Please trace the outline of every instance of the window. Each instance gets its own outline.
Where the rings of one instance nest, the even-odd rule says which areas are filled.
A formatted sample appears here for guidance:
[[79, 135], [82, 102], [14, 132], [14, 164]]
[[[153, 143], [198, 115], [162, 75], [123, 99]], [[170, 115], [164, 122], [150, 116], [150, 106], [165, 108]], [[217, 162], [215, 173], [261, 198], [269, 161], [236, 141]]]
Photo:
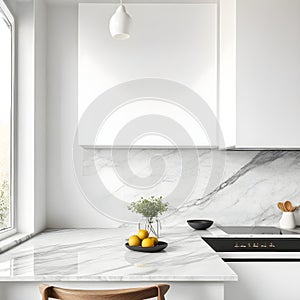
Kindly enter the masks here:
[[14, 109], [13, 100], [14, 80], [13, 82], [14, 74], [14, 22], [12, 16], [2, 0], [0, 0], [0, 239], [10, 234], [14, 228], [14, 215], [13, 190], [14, 162]]

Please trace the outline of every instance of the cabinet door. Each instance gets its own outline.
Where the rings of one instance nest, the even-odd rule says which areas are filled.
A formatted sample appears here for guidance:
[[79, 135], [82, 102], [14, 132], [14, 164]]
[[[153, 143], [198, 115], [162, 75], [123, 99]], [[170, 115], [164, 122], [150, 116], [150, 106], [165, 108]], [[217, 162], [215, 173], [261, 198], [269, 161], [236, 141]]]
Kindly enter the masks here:
[[236, 300], [275, 300], [280, 299], [299, 300], [299, 284], [300, 262], [258, 262], [253, 261], [249, 262], [229, 262], [228, 265], [238, 276], [238, 282], [225, 282], [225, 299]]
[[262, 148], [266, 147], [277, 148], [294, 148], [300, 147], [300, 65], [300, 0], [238, 0], [237, 5], [237, 147]]
[[[113, 40], [109, 33], [109, 19], [116, 9], [117, 4], [88, 4], [84, 3], [79, 5], [79, 104], [78, 108], [79, 120], [83, 117], [91, 105], [95, 104], [103, 94], [107, 96], [100, 99], [103, 103], [96, 109], [91, 109], [92, 117], [87, 117], [85, 123], [79, 125], [79, 144], [89, 146], [128, 146], [133, 144], [137, 146], [217, 146], [216, 122], [217, 108], [217, 3], [186, 4], [126, 4], [127, 11], [132, 16], [132, 29], [130, 39], [123, 41]], [[204, 100], [193, 104], [188, 90], [193, 92]], [[204, 107], [204, 102], [213, 117], [209, 119]], [[121, 139], [115, 140], [119, 133], [127, 131]], [[195, 117], [198, 112], [202, 113], [203, 119]], [[143, 133], [141, 129], [143, 125], [148, 132]], [[184, 132], [192, 138], [185, 138]], [[210, 134], [206, 133], [209, 126]], [[157, 81], [146, 80], [150, 78]]]

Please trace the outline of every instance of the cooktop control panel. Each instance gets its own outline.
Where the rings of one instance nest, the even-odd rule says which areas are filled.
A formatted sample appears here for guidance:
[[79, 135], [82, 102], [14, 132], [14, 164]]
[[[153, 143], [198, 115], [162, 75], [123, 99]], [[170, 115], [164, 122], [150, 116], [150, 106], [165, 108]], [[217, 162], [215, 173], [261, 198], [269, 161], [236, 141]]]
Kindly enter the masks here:
[[236, 248], [252, 248], [256, 249], [263, 248], [276, 248], [276, 245], [271, 241], [269, 242], [236, 242], [235, 243], [233, 247]]

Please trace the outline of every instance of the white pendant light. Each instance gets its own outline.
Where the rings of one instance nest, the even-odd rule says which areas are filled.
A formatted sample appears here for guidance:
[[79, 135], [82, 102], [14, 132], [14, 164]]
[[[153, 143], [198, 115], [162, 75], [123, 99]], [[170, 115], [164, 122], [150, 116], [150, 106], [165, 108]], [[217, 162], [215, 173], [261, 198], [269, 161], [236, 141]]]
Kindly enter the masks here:
[[127, 13], [126, 9], [121, 0], [120, 4], [117, 9], [116, 11], [111, 18], [109, 24], [110, 34], [111, 32], [112, 37], [118, 40], [124, 40], [129, 38], [130, 36], [131, 18], [129, 14]]

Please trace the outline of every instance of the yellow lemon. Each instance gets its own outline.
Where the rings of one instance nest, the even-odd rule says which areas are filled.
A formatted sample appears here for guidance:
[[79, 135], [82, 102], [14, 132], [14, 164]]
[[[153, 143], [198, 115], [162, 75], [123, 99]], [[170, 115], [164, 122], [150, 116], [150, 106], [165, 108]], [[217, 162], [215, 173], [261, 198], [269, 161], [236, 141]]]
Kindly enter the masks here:
[[137, 236], [142, 240], [148, 237], [149, 235], [148, 231], [146, 230], [142, 230], [144, 229], [140, 230], [139, 229]]
[[141, 245], [141, 241], [137, 235], [135, 235], [131, 236], [128, 240], [129, 247], [130, 246], [139, 246]]
[[155, 237], [150, 237], [150, 239], [152, 239], [154, 243], [154, 245], [155, 247], [158, 243], [158, 239]]
[[142, 247], [154, 247], [154, 243], [153, 239], [149, 238], [146, 238], [142, 240]]

